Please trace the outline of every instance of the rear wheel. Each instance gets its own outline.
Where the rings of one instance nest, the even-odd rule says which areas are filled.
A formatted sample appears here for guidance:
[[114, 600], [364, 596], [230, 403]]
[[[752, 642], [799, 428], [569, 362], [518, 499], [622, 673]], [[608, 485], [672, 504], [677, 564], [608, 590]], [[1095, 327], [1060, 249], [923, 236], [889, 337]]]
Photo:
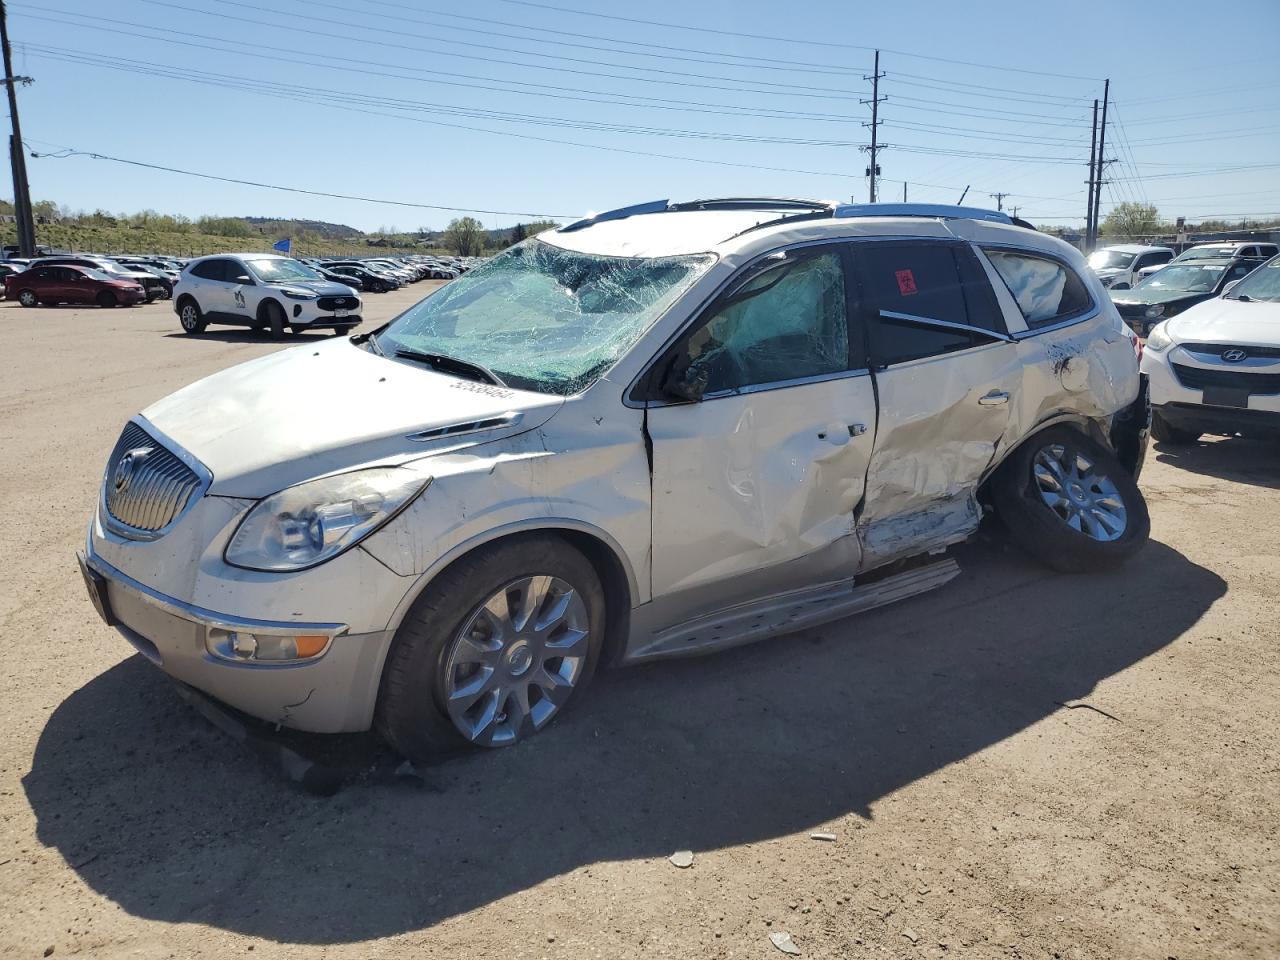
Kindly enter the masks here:
[[23, 307], [35, 307], [39, 305], [39, 300], [34, 291], [28, 290], [23, 290], [19, 292], [17, 299]]
[[996, 511], [1014, 543], [1051, 568], [1064, 572], [1084, 572], [1116, 566], [1138, 551], [1149, 538], [1150, 524], [1146, 504], [1132, 475], [1105, 448], [1077, 430], [1065, 426], [1049, 428], [1024, 443], [997, 472], [990, 488]]
[[589, 682], [601, 651], [606, 604], [597, 574], [583, 555], [555, 536], [530, 536], [484, 548], [452, 565], [416, 602], [397, 633], [384, 670], [376, 722], [384, 737], [406, 757], [425, 760], [470, 745], [489, 747], [509, 746], [541, 730], [570, 703]]
[[179, 305], [179, 317], [182, 328], [186, 333], [193, 335], [203, 333], [207, 326], [207, 322], [203, 317], [201, 310], [195, 300], [190, 297], [183, 297]]
[[1157, 411], [1153, 411], [1151, 432], [1152, 436], [1157, 442], [1175, 445], [1186, 445], [1197, 441], [1201, 435], [1200, 431], [1185, 429], [1174, 426]]
[[102, 291], [97, 296], [95, 301], [99, 307], [106, 308], [114, 308], [117, 304], [117, 300], [114, 294], [108, 291]]

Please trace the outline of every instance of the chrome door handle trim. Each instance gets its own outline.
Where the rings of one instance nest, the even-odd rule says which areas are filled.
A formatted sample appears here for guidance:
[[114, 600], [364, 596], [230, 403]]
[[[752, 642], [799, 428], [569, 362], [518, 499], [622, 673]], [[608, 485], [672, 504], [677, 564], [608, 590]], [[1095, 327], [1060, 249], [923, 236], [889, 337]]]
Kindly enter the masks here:
[[1010, 393], [1003, 391], [997, 391], [993, 390], [978, 399], [979, 404], [985, 406], [992, 406], [1005, 404], [1009, 401]]

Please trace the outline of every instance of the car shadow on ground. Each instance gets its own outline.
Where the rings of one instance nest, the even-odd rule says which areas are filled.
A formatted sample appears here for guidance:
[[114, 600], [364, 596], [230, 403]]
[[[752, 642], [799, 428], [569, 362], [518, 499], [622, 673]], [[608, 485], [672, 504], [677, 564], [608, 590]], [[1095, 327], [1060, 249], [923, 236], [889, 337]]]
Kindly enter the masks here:
[[[515, 749], [468, 755], [430, 770], [435, 789], [356, 784], [328, 800], [305, 794], [200, 719], [151, 665], [135, 656], [94, 679], [57, 706], [42, 732], [24, 788], [38, 821], [38, 840], [58, 850], [91, 888], [137, 916], [173, 922], [192, 922], [292, 943], [345, 943], [421, 929], [596, 861], [664, 857], [678, 849], [706, 850], [793, 834], [846, 814], [873, 817], [872, 805], [886, 794], [996, 743], [1095, 691], [1095, 685], [1176, 641], [1227, 590], [1223, 579], [1155, 541], [1122, 571], [1066, 578], [1037, 568], [1002, 544], [988, 539], [960, 550], [963, 575], [935, 593], [807, 632], [707, 658], [605, 672], [569, 716]], [[1095, 706], [1124, 720], [1127, 704], [1102, 699]]]
[[1280, 438], [1261, 439], [1231, 436], [1204, 439], [1188, 444], [1155, 443], [1153, 450], [1157, 459], [1184, 471], [1266, 488], [1280, 489]]

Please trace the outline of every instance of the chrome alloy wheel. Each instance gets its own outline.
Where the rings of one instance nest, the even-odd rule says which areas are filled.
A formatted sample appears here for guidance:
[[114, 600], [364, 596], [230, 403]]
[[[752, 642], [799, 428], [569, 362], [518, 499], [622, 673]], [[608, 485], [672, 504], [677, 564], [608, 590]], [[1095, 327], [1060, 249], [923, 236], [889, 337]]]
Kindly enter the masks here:
[[184, 330], [191, 331], [195, 329], [199, 321], [198, 311], [194, 305], [190, 303], [186, 303], [182, 307], [180, 315], [180, 322]]
[[501, 588], [471, 614], [451, 644], [444, 676], [445, 707], [454, 725], [469, 741], [484, 746], [506, 746], [544, 726], [567, 700], [582, 675], [586, 663], [590, 625], [586, 604], [569, 583], [559, 578], [539, 575], [518, 579]]
[[1096, 471], [1095, 464], [1083, 453], [1062, 444], [1052, 444], [1039, 450], [1033, 459], [1032, 470], [1041, 499], [1061, 520], [1073, 529], [1097, 541], [1115, 541], [1124, 534], [1127, 523], [1127, 511], [1117, 487], [1107, 476]]

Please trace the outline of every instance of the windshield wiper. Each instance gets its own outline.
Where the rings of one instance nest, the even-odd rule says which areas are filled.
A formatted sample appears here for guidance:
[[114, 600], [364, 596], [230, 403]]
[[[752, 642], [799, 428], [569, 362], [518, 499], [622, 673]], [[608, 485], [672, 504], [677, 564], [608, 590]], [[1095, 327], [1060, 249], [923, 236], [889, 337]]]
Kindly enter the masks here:
[[483, 365], [441, 354], [421, 352], [407, 349], [398, 349], [395, 353], [395, 357], [424, 364], [439, 372], [459, 375], [504, 387], [506, 383], [495, 373]]

